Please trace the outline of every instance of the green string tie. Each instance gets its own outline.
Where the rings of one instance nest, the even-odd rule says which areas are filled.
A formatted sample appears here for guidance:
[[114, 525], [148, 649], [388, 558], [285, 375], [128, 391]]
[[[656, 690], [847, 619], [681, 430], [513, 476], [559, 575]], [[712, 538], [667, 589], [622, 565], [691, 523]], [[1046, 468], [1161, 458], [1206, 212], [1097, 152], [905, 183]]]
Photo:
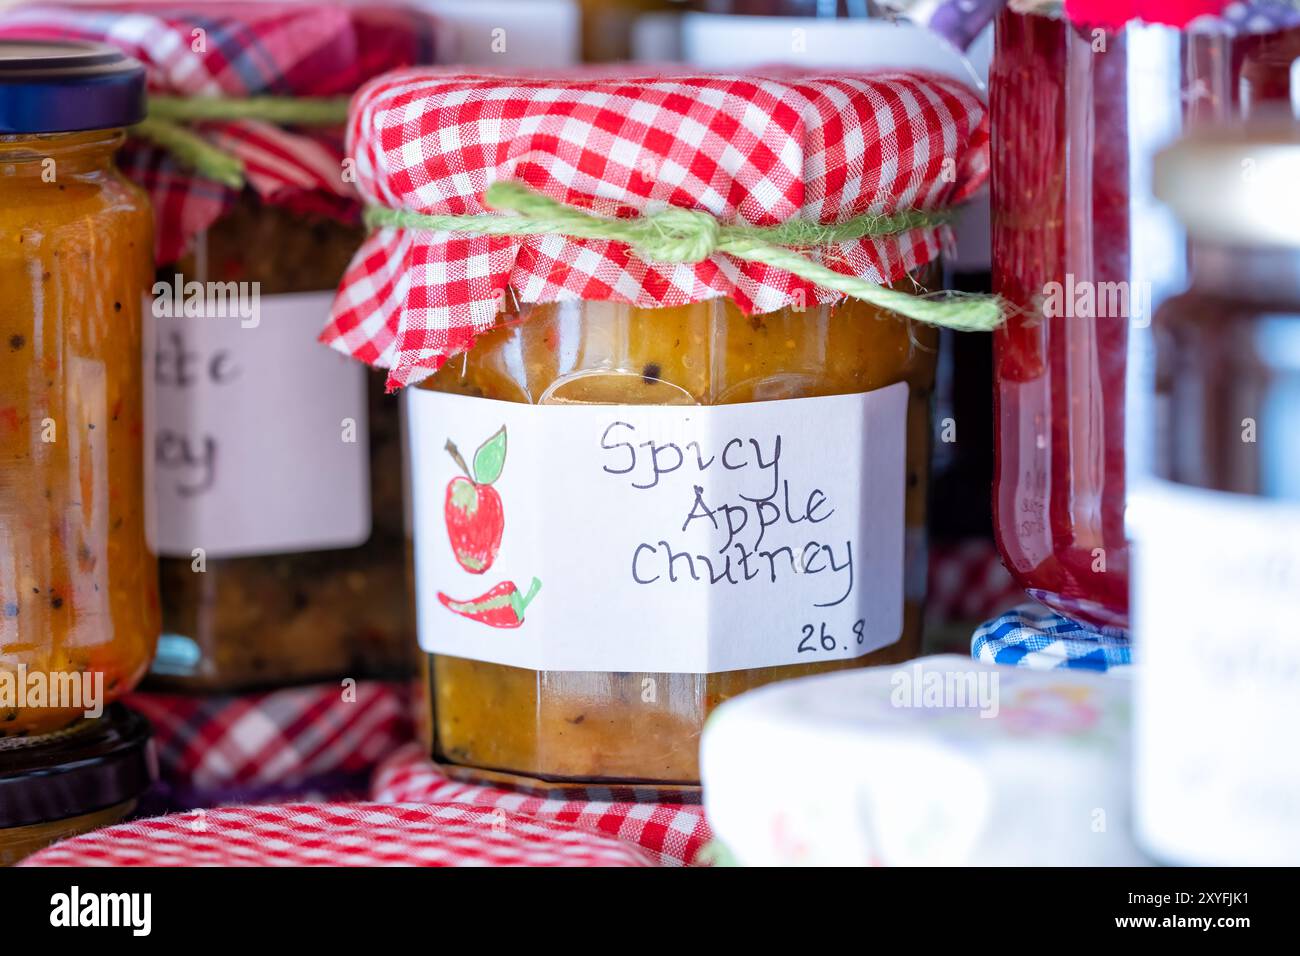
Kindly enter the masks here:
[[1002, 302], [995, 297], [943, 292], [927, 298], [891, 289], [862, 278], [833, 271], [795, 250], [816, 248], [871, 236], [890, 235], [950, 221], [951, 212], [908, 210], [892, 215], [864, 215], [829, 226], [797, 219], [769, 227], [723, 224], [709, 213], [672, 206], [629, 219], [604, 218], [552, 199], [519, 182], [499, 181], [489, 185], [484, 198], [488, 208], [516, 215], [435, 215], [371, 205], [364, 215], [369, 228], [398, 228], [511, 237], [558, 235], [581, 239], [603, 239], [628, 244], [644, 261], [692, 265], [719, 253], [781, 269], [813, 283], [923, 323], [961, 331], [991, 331], [1003, 322]]
[[158, 97], [150, 97], [147, 118], [132, 128], [133, 133], [166, 149], [180, 162], [204, 176], [235, 189], [242, 189], [245, 183], [243, 163], [238, 157], [209, 143], [201, 136], [188, 129], [186, 124], [209, 121], [257, 120], [288, 126], [342, 126], [347, 120], [348, 98], [310, 98], [259, 96], [238, 99], [214, 97]]
[[[988, 331], [1000, 326], [1004, 317], [1003, 303], [995, 297], [943, 292], [923, 297], [884, 287], [860, 277], [838, 273], [798, 252], [872, 236], [892, 235], [950, 221], [951, 212], [907, 210], [890, 216], [864, 215], [830, 226], [796, 219], [771, 227], [723, 224], [709, 213], [672, 206], [630, 219], [604, 218], [548, 198], [523, 184], [503, 181], [492, 184], [484, 195], [489, 208], [516, 215], [427, 215], [405, 210], [371, 206], [365, 212], [370, 228], [392, 227], [496, 236], [560, 235], [582, 239], [603, 239], [628, 244], [644, 261], [693, 265], [719, 253], [781, 269], [815, 284], [924, 323], [962, 331]], [[148, 118], [133, 128], [133, 133], [170, 151], [178, 160], [204, 176], [238, 190], [245, 185], [245, 171], [240, 158], [213, 145], [186, 126], [195, 122], [257, 120], [291, 126], [339, 126], [346, 122], [349, 99], [257, 96], [237, 99], [214, 97], [152, 97]]]

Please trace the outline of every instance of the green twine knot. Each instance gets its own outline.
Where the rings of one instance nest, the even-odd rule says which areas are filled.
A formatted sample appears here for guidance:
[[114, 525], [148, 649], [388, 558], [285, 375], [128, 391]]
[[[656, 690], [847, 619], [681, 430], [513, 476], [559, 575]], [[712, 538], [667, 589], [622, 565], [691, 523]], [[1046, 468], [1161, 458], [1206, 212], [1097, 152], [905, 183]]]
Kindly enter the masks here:
[[705, 212], [670, 206], [648, 214], [635, 221], [637, 237], [632, 243], [648, 260], [676, 264], [695, 264], [709, 258], [717, 251], [720, 234], [720, 225], [717, 219]]
[[915, 228], [939, 225], [951, 217], [947, 211], [906, 210], [890, 216], [864, 215], [834, 225], [795, 220], [769, 227], [724, 224], [708, 213], [673, 206], [628, 219], [605, 218], [551, 199], [518, 182], [493, 182], [484, 193], [485, 204], [493, 210], [515, 214], [431, 215], [373, 205], [365, 210], [365, 221], [370, 228], [397, 228], [491, 236], [517, 237], [558, 235], [579, 239], [600, 239], [624, 243], [645, 261], [693, 265], [719, 253], [781, 269], [817, 285], [920, 322], [961, 331], [990, 331], [1000, 326], [1005, 315], [999, 298], [943, 291], [934, 297], [918, 296], [879, 285], [861, 277], [839, 273], [794, 250], [827, 246], [870, 236], [894, 235]]

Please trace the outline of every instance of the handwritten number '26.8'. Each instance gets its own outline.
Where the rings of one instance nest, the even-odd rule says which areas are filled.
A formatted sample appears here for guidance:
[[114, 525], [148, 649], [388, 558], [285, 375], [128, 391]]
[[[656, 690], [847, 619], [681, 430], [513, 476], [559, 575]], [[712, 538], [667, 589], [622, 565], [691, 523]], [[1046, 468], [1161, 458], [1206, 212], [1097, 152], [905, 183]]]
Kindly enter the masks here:
[[[804, 625], [801, 630], [803, 637], [798, 646], [797, 653], [803, 653], [808, 652], [815, 653], [819, 650], [827, 652], [835, 651], [839, 647], [837, 639], [829, 631], [826, 623], [822, 622], [819, 629], [811, 624]], [[856, 644], [861, 645], [865, 642], [865, 622], [862, 618], [853, 623], [852, 630], [855, 638]]]

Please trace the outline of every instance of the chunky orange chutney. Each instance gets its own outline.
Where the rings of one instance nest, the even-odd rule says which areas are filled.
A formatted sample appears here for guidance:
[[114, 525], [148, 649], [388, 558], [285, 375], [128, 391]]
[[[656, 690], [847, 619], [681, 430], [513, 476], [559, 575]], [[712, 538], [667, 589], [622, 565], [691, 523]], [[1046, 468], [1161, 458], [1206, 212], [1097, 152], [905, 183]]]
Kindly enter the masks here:
[[[164, 641], [149, 685], [182, 691], [223, 693], [346, 677], [406, 677], [414, 669], [408, 592], [405, 579], [401, 439], [397, 399], [384, 393], [381, 373], [372, 373], [368, 385], [368, 423], [372, 533], [358, 547], [214, 558], [197, 574], [189, 558], [161, 558]], [[160, 269], [158, 278], [170, 283], [176, 274], [201, 281], [244, 281], [258, 283], [263, 296], [333, 290], [362, 238], [362, 229], [319, 216], [306, 216], [261, 203], [246, 192], [232, 210], [196, 240], [196, 249], [173, 268]], [[172, 659], [167, 644], [178, 637], [194, 656]]]
[[[676, 308], [645, 310], [609, 303], [565, 303], [525, 307], [521, 315], [480, 337], [468, 355], [453, 359], [421, 388], [523, 403], [551, 403], [716, 405], [866, 392], [904, 381], [909, 385], [906, 462], [906, 529], [912, 542], [924, 529], [928, 469], [930, 407], [937, 343], [936, 331], [855, 301], [836, 306], [747, 317], [729, 302], [699, 303]], [[434, 755], [449, 763], [540, 778], [691, 784], [698, 781], [698, 739], [707, 714], [724, 700], [764, 683], [841, 668], [899, 662], [919, 653], [922, 581], [910, 567], [902, 635], [898, 642], [854, 660], [704, 674], [546, 672], [431, 654], [428, 671], [434, 715]], [[647, 677], [656, 683], [654, 699], [647, 703], [643, 691]]]
[[[147, 198], [114, 169], [111, 157], [124, 138], [120, 131], [0, 136], [0, 390], [0, 677], [9, 672], [11, 689], [25, 675], [102, 674], [104, 703], [133, 688], [149, 665], [159, 629], [157, 565], [146, 539], [141, 320], [142, 301], [151, 281], [152, 220]], [[0, 697], [0, 737], [49, 733], [80, 720], [83, 708], [51, 705], [4, 706]]]

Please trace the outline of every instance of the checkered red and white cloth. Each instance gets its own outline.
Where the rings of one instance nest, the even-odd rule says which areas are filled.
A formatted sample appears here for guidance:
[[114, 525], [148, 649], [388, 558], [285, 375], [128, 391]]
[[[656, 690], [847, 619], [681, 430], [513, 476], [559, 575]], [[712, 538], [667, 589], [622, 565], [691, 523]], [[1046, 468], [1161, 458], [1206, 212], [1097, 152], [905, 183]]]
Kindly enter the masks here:
[[364, 797], [377, 764], [414, 738], [408, 688], [404, 683], [362, 682], [346, 691], [337, 684], [324, 684], [237, 695], [190, 696], [177, 694], [137, 693], [127, 696], [126, 704], [150, 720], [158, 755], [161, 792], [153, 796], [158, 809], [206, 807], [227, 803], [297, 799], [318, 795], [331, 799]]
[[58, 843], [25, 859], [21, 866], [646, 866], [652, 861], [633, 845], [574, 826], [492, 808], [459, 805], [399, 806], [369, 803], [229, 807], [176, 814], [112, 826]]
[[[0, 37], [94, 40], [114, 45], [146, 65], [151, 92], [177, 96], [240, 98], [255, 95], [329, 97], [349, 94], [365, 81], [387, 70], [432, 61], [434, 31], [430, 17], [407, 8], [313, 4], [232, 2], [128, 3], [66, 5], [34, 4], [0, 12]], [[358, 214], [355, 194], [342, 175], [342, 131], [290, 130], [261, 121], [205, 122], [201, 132], [210, 142], [243, 160], [248, 184], [264, 202], [285, 206], [295, 211], [355, 220]], [[118, 158], [123, 170], [150, 193], [156, 215], [156, 260], [162, 265], [181, 258], [193, 237], [210, 226], [235, 203], [236, 191], [185, 170], [166, 150], [132, 140]]]
[[416, 744], [396, 752], [379, 767], [372, 786], [371, 799], [387, 803], [431, 803], [463, 805], [575, 826], [586, 831], [635, 844], [656, 863], [670, 866], [691, 865], [712, 836], [700, 804], [632, 802], [595, 786], [579, 799], [551, 799], [494, 787], [458, 782], [445, 777]]
[[929, 552], [929, 578], [926, 605], [926, 622], [982, 621], [1001, 613], [1024, 601], [1024, 592], [1006, 569], [992, 540], [987, 538], [970, 538], [963, 540], [933, 544]]
[[424, 755], [420, 745], [411, 744], [392, 754], [375, 775], [369, 803], [288, 803], [196, 809], [109, 827], [62, 842], [25, 860], [24, 866], [299, 866], [306, 865], [549, 866], [679, 866], [702, 862], [700, 852], [712, 838], [700, 805], [587, 799], [547, 799], [491, 787], [448, 780]]
[[[898, 71], [851, 76], [602, 76], [553, 80], [458, 74], [414, 68], [382, 77], [363, 87], [352, 100], [347, 149], [356, 163], [357, 187], [365, 202], [431, 214], [483, 214], [483, 192], [494, 180], [518, 180], [553, 199], [605, 216], [626, 217], [671, 205], [706, 211], [725, 223], [770, 226], [798, 217], [827, 224], [870, 213], [947, 207], [965, 198], [986, 179], [987, 113], [977, 94], [950, 78]], [[511, 287], [523, 302], [613, 300], [650, 308], [727, 296], [747, 311], [763, 313], [801, 302], [831, 302], [839, 295], [777, 269], [719, 254], [693, 265], [641, 261], [622, 243], [555, 236], [490, 237], [389, 227], [371, 234], [344, 277], [323, 342], [370, 364], [390, 369], [390, 388], [425, 378], [494, 324], [503, 292]], [[935, 258], [948, 235], [944, 226], [842, 243], [816, 253], [831, 269], [891, 283]]]

